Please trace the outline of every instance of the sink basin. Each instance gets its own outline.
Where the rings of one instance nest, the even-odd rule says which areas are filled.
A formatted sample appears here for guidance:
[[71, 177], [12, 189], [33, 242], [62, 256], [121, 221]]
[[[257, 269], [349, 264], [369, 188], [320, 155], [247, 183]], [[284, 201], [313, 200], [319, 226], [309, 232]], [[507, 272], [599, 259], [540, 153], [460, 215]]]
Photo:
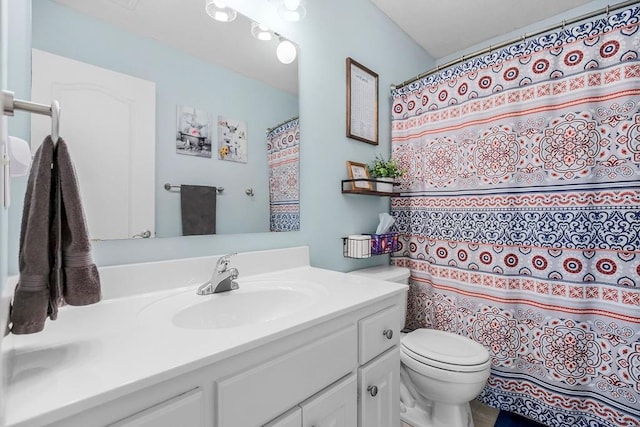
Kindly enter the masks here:
[[276, 320], [304, 310], [328, 293], [323, 286], [310, 282], [288, 282], [264, 280], [238, 281], [240, 289], [206, 296], [195, 295], [195, 288], [166, 297], [152, 303], [139, 312], [140, 320], [153, 323], [166, 323], [166, 319], [170, 319], [170, 323], [179, 328], [190, 329], [221, 329], [247, 326]]

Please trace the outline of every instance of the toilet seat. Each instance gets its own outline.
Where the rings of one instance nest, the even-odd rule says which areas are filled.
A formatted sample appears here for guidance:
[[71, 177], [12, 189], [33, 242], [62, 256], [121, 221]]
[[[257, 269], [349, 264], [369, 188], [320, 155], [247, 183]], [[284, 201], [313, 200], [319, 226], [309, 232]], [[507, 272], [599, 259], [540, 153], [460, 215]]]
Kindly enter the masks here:
[[401, 350], [405, 355], [418, 362], [437, 368], [460, 372], [476, 372], [486, 370], [490, 365], [490, 354], [482, 345], [468, 338], [450, 332], [428, 329], [418, 329], [406, 335], [401, 342]]

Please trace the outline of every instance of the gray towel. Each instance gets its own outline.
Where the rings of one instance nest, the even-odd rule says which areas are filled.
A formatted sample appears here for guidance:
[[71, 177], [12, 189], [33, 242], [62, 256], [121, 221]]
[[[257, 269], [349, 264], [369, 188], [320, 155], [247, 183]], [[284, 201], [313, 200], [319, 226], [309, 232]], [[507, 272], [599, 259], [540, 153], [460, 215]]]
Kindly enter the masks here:
[[47, 316], [53, 320], [57, 319], [58, 307], [65, 303], [72, 305], [84, 305], [98, 302], [101, 298], [100, 283], [97, 269], [91, 258], [91, 249], [74, 169], [65, 142], [59, 138], [56, 149], [48, 136], [36, 153], [27, 185], [22, 222], [19, 259], [20, 277], [15, 292], [10, 315], [12, 334], [27, 334], [42, 331]]
[[216, 187], [185, 185], [181, 185], [181, 203], [182, 231], [184, 236], [191, 235], [203, 235], [216, 233], [216, 196], [217, 192]]
[[42, 331], [48, 313], [50, 297], [49, 284], [49, 278], [54, 262], [54, 255], [51, 249], [51, 226], [53, 214], [52, 197], [52, 182], [54, 178], [51, 167], [53, 160], [54, 145], [50, 137], [47, 137], [35, 154], [27, 184], [24, 202], [21, 227], [19, 257], [19, 280], [16, 286], [10, 314], [11, 330], [14, 334], [27, 334]]
[[[55, 164], [58, 170], [61, 205], [61, 220], [60, 237], [62, 262], [60, 264], [62, 297], [67, 304], [75, 306], [92, 304], [101, 300], [101, 292], [99, 274], [91, 255], [91, 246], [79, 192], [79, 188], [73, 164], [70, 158], [66, 143], [60, 138], [57, 144]], [[60, 294], [51, 296], [60, 298]], [[56, 287], [58, 293], [61, 287]]]

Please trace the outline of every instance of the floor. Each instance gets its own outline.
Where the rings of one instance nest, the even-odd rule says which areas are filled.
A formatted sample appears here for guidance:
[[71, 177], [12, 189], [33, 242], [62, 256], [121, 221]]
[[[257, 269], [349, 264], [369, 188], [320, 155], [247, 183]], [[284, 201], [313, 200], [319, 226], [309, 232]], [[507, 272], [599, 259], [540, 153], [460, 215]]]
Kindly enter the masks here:
[[[493, 427], [498, 416], [500, 410], [487, 406], [475, 400], [471, 402], [472, 415], [474, 422], [475, 427]], [[403, 422], [401, 427], [413, 427]]]

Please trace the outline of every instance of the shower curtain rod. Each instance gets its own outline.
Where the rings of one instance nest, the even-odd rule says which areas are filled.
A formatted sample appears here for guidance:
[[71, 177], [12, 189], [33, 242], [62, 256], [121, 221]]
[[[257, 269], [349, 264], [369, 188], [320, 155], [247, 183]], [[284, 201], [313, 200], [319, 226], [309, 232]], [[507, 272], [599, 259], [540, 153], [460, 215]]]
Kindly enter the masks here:
[[613, 6], [608, 5], [604, 8], [568, 20], [564, 20], [559, 23], [529, 34], [526, 33], [519, 37], [494, 45], [490, 45], [486, 48], [467, 55], [463, 55], [456, 59], [435, 67], [425, 72], [420, 74], [416, 77], [405, 81], [399, 84], [393, 84], [389, 87], [392, 91], [399, 87], [403, 87], [422, 78], [439, 71], [445, 69], [469, 59], [479, 56], [510, 45], [519, 41], [523, 41], [529, 38], [534, 37], [555, 29], [561, 28], [606, 13], [607, 15], [611, 12], [635, 4], [640, 4], [640, 0], [630, 0], [617, 4]]
[[294, 116], [271, 128], [267, 128], [266, 133], [267, 134], [281, 126], [291, 121], [299, 118], [299, 116]]

